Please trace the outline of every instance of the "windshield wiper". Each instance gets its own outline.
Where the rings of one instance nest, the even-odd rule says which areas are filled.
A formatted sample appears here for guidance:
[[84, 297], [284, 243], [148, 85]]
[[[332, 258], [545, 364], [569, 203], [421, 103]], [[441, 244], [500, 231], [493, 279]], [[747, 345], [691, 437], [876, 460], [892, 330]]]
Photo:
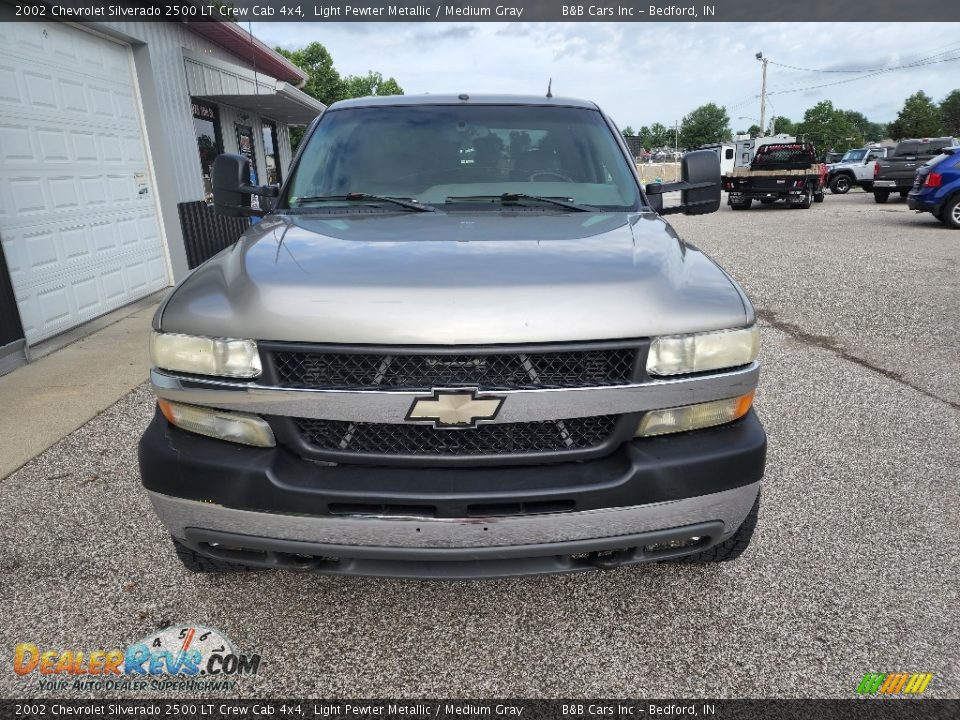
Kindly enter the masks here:
[[318, 196], [313, 196], [297, 198], [298, 205], [305, 202], [332, 201], [353, 201], [370, 200], [390, 203], [413, 211], [422, 212], [438, 212], [437, 208], [430, 205], [400, 198], [376, 195], [359, 192], [351, 192], [344, 195]]
[[541, 202], [561, 207], [578, 212], [592, 212], [598, 209], [590, 206], [574, 203], [570, 201], [557, 198], [533, 195], [522, 193], [507, 192], [499, 195], [452, 196], [447, 198], [445, 202], [456, 201], [490, 200], [499, 199], [503, 204], [514, 203], [520, 200], [529, 200]]

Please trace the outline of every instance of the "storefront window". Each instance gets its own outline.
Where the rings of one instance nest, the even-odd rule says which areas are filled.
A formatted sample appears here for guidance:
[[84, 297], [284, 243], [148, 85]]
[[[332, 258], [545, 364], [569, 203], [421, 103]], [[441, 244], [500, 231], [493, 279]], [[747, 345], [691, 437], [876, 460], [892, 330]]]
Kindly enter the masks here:
[[[257, 172], [257, 165], [253, 129], [249, 126], [236, 124], [238, 150], [240, 154], [248, 158], [250, 162], [250, 183], [255, 186], [260, 184]], [[251, 198], [251, 208], [260, 208], [259, 200], [259, 196], [253, 195]]]
[[206, 202], [212, 202], [212, 168], [214, 160], [222, 151], [222, 145], [219, 128], [219, 119], [216, 107], [195, 101], [192, 103], [193, 119], [204, 187], [204, 193]]
[[262, 124], [263, 145], [265, 150], [265, 157], [267, 177], [265, 178], [266, 184], [273, 185], [279, 185], [282, 181], [280, 170], [280, 163], [277, 138], [277, 129], [275, 124], [265, 120]]

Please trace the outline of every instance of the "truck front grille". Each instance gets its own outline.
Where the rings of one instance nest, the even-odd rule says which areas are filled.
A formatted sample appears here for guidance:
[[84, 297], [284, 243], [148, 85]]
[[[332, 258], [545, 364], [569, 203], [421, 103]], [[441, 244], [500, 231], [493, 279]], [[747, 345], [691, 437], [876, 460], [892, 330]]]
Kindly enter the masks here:
[[614, 429], [619, 417], [610, 415], [575, 419], [481, 425], [475, 428], [456, 430], [437, 430], [427, 426], [404, 424], [366, 423], [297, 418], [294, 422], [303, 439], [312, 449], [323, 452], [336, 452], [367, 455], [438, 457], [515, 455], [589, 450], [604, 443]]
[[555, 351], [506, 352], [468, 351], [461, 354], [412, 354], [321, 352], [290, 350], [267, 351], [280, 386], [302, 388], [362, 390], [388, 389], [397, 390], [428, 390], [436, 387], [469, 386], [485, 390], [556, 389], [629, 384], [632, 380], [637, 352], [636, 346], [614, 348]]

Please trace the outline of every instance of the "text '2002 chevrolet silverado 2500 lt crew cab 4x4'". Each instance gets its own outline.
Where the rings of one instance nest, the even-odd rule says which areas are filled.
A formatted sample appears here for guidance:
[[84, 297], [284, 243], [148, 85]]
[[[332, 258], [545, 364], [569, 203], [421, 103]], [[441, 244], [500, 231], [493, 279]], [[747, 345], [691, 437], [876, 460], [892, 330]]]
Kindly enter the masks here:
[[[756, 523], [767, 438], [751, 406], [758, 378], [758, 338], [753, 308], [738, 285], [702, 252], [679, 237], [661, 214], [714, 212], [720, 206], [719, 159], [708, 150], [684, 156], [680, 183], [642, 187], [627, 148], [612, 122], [592, 103], [568, 99], [461, 95], [359, 99], [334, 104], [309, 128], [282, 188], [250, 186], [247, 158], [223, 154], [213, 167], [214, 203], [223, 213], [266, 215], [232, 246], [193, 271], [164, 301], [154, 317], [151, 378], [159, 407], [140, 444], [141, 479], [185, 566], [196, 571], [275, 567], [339, 574], [462, 578], [606, 568], [658, 560], [720, 561], [735, 558], [746, 548]], [[681, 204], [664, 209], [664, 192], [681, 191]], [[250, 209], [251, 194], [258, 194], [269, 210]]]

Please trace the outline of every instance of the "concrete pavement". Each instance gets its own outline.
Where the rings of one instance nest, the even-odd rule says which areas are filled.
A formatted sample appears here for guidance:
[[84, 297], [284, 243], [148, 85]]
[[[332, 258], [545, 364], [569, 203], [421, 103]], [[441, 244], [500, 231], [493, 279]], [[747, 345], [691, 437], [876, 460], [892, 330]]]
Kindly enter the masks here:
[[30, 349], [35, 361], [0, 378], [0, 439], [0, 480], [119, 400], [147, 378], [149, 363], [147, 342], [151, 319], [159, 302], [167, 290], [152, 295], [69, 333]]

